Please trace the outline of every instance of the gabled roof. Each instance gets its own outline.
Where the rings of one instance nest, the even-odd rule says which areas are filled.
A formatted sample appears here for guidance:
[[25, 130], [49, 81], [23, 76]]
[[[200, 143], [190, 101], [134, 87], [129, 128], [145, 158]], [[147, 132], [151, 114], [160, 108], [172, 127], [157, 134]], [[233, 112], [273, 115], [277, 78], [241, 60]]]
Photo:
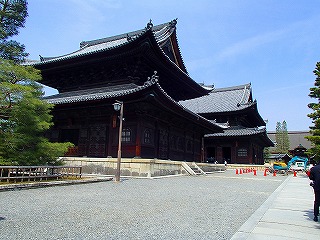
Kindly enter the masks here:
[[[61, 92], [100, 85], [101, 87], [113, 81], [127, 81], [128, 83], [133, 81], [139, 85], [143, 84], [143, 77], [154, 69], [157, 69], [161, 78], [160, 83], [167, 93], [176, 100], [188, 99], [205, 95], [210, 92], [198, 84], [189, 76], [183, 61], [179, 47], [176, 34], [176, 25], [177, 21], [174, 20], [170, 22], [154, 26], [151, 22], [143, 29], [115, 36], [89, 41], [81, 42], [79, 50], [62, 56], [54, 57], [41, 57], [41, 61], [36, 62], [30, 61], [24, 64], [31, 65], [42, 71], [43, 79], [42, 84], [58, 89]], [[90, 78], [82, 78], [80, 82], [75, 75], [84, 69], [84, 75], [96, 68], [103, 74], [91, 74], [95, 81], [90, 81]], [[74, 81], [77, 85], [69, 85], [70, 81]]]
[[224, 132], [222, 133], [208, 134], [204, 136], [207, 137], [224, 137], [228, 136], [229, 137], [248, 136], [257, 135], [257, 134], [266, 133], [266, 129], [265, 127], [253, 128], [248, 128], [241, 126], [231, 126], [227, 129], [224, 129]]
[[249, 128], [241, 126], [232, 126], [227, 129], [224, 129], [224, 132], [220, 133], [207, 134], [206, 133], [205, 138], [234, 137], [247, 137], [245, 136], [251, 137], [258, 136], [264, 143], [266, 147], [274, 146], [274, 144], [271, 139], [267, 136], [266, 128], [265, 127], [261, 127]]
[[276, 154], [268, 154], [270, 155], [266, 158], [271, 159], [272, 159], [276, 160], [286, 158], [291, 159], [290, 155], [286, 153], [284, 154], [278, 153], [274, 153]]
[[[175, 33], [177, 20], [176, 19], [166, 23], [154, 26], [151, 22], [151, 19], [146, 28], [139, 30], [131, 32], [110, 37], [108, 37], [90, 41], [82, 41], [80, 44], [80, 49], [71, 53], [65, 55], [54, 57], [44, 57], [40, 56], [40, 61], [36, 62], [30, 62], [26, 64], [32, 64], [36, 66], [45, 64], [79, 57], [93, 54], [117, 48], [125, 45], [137, 39], [148, 31], [151, 31], [153, 34], [159, 47], [162, 48], [163, 46], [174, 33]], [[178, 57], [180, 59], [174, 59], [176, 60], [175, 64], [178, 64], [181, 69], [186, 73], [186, 69], [183, 63], [181, 56], [180, 50], [178, 49]]]
[[180, 104], [194, 112], [201, 114], [210, 113], [233, 112], [238, 111], [252, 106], [256, 104], [256, 102], [252, 100], [251, 83], [243, 85], [225, 88], [216, 89], [212, 90], [209, 94], [204, 96], [184, 101], [180, 101]]
[[153, 98], [157, 101], [166, 104], [167, 106], [170, 105], [169, 110], [181, 115], [188, 118], [192, 121], [202, 125], [209, 129], [213, 130], [213, 128], [215, 132], [221, 132], [222, 128], [217, 124], [195, 113], [184, 107], [177, 102], [166, 93], [162, 88], [158, 82], [158, 77], [156, 73], [141, 86], [132, 83], [130, 84], [120, 85], [101, 88], [87, 89], [86, 90], [72, 91], [58, 94], [43, 98], [48, 102], [56, 105], [81, 103], [106, 99], [114, 99], [116, 98], [121, 99], [121, 97], [128, 96], [137, 93], [145, 91], [152, 90], [157, 93], [157, 97]]
[[87, 89], [83, 90], [73, 91], [61, 93], [54, 95], [49, 96], [44, 98], [48, 103], [55, 104], [64, 104], [90, 101], [116, 97], [126, 95], [135, 92], [139, 91], [147, 87], [151, 83], [146, 81], [146, 84], [142, 86], [139, 86], [133, 83], [113, 86], [96, 88]]

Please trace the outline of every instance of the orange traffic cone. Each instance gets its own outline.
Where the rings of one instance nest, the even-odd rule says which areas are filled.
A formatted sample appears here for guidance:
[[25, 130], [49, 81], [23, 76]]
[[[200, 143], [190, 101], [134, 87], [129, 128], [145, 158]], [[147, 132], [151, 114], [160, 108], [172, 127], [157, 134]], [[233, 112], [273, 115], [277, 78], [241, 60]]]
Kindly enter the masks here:
[[267, 172], [266, 174], [267, 170], [268, 169], [265, 169], [264, 174], [264, 176], [267, 176]]
[[240, 174], [242, 174], [242, 169], [240, 169]]
[[276, 171], [274, 171], [273, 174], [273, 176], [276, 176]]
[[297, 177], [297, 173], [298, 172], [294, 171], [294, 177]]

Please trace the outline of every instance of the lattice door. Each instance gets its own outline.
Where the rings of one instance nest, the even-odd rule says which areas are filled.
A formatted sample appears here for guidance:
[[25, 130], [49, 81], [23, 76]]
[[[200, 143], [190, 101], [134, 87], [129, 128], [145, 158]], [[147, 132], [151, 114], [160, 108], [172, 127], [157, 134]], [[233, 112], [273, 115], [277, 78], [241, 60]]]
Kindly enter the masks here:
[[162, 159], [167, 159], [168, 157], [168, 131], [164, 130], [160, 130], [159, 133], [159, 158]]
[[103, 157], [105, 156], [106, 136], [106, 126], [104, 125], [95, 125], [90, 127], [89, 149], [89, 156]]

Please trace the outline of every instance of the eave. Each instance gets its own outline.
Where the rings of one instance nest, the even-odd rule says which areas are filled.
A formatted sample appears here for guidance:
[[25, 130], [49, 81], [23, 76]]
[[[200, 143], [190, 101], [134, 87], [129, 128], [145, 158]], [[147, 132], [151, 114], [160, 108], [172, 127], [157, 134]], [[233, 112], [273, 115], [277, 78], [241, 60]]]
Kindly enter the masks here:
[[107, 88], [100, 88], [96, 89], [85, 90], [63, 93], [44, 98], [48, 102], [57, 106], [62, 107], [84, 105], [92, 103], [112, 102], [116, 100], [124, 101], [128, 101], [148, 98], [148, 102], [154, 102], [161, 105], [167, 111], [186, 119], [196, 124], [201, 126], [210, 132], [222, 132], [223, 130], [220, 126], [193, 112], [185, 108], [168, 95], [160, 85], [158, 81], [158, 78], [155, 74], [150, 80], [146, 81], [144, 85], [138, 86], [133, 84], [117, 91], [111, 90]]

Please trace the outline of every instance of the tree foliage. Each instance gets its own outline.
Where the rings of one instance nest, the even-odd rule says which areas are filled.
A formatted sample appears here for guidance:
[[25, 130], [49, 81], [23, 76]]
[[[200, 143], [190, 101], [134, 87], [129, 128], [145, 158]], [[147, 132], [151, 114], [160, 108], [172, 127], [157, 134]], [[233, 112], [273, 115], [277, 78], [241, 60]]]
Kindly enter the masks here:
[[286, 121], [281, 122], [277, 122], [276, 127], [276, 151], [279, 153], [287, 153], [290, 147], [290, 143], [287, 129], [287, 125]]
[[29, 55], [25, 51], [25, 46], [13, 40], [9, 40], [7, 39], [19, 33], [19, 28], [24, 27], [25, 21], [28, 15], [27, 10], [27, 0], [0, 0], [0, 57], [6, 59], [14, 60], [16, 62], [20, 62]]
[[46, 102], [40, 99], [43, 95], [42, 88], [36, 81], [40, 80], [41, 76], [39, 71], [30, 66], [23, 66], [15, 64], [13, 61], [0, 59], [0, 90], [1, 94], [0, 103], [0, 164], [8, 164], [27, 165], [55, 163], [57, 156], [63, 155], [71, 143], [50, 143], [47, 139], [43, 137], [45, 131], [49, 129], [52, 124], [52, 117], [50, 113], [52, 106]]
[[312, 119], [313, 126], [310, 126], [310, 130], [311, 136], [307, 136], [306, 138], [312, 143], [312, 148], [308, 150], [308, 154], [315, 156], [315, 159], [318, 163], [320, 159], [320, 86], [320, 62], [318, 62], [314, 71], [313, 71], [316, 77], [315, 84], [314, 82], [314, 87], [310, 88], [310, 91], [309, 96], [314, 99], [316, 99], [316, 101], [308, 104], [308, 107], [314, 111], [307, 116]]
[[44, 132], [52, 126], [52, 117], [50, 111], [53, 106], [42, 100], [43, 94], [41, 85], [37, 82], [41, 80], [41, 72], [30, 66], [19, 65], [27, 54], [24, 51], [24, 46], [12, 40], [6, 40], [10, 37], [18, 33], [18, 28], [23, 27], [27, 16], [27, 1], [21, 0], [0, 0], [0, 165], [27, 165], [50, 164], [58, 164], [57, 157], [63, 155], [72, 144], [70, 143], [50, 143], [44, 136]]

